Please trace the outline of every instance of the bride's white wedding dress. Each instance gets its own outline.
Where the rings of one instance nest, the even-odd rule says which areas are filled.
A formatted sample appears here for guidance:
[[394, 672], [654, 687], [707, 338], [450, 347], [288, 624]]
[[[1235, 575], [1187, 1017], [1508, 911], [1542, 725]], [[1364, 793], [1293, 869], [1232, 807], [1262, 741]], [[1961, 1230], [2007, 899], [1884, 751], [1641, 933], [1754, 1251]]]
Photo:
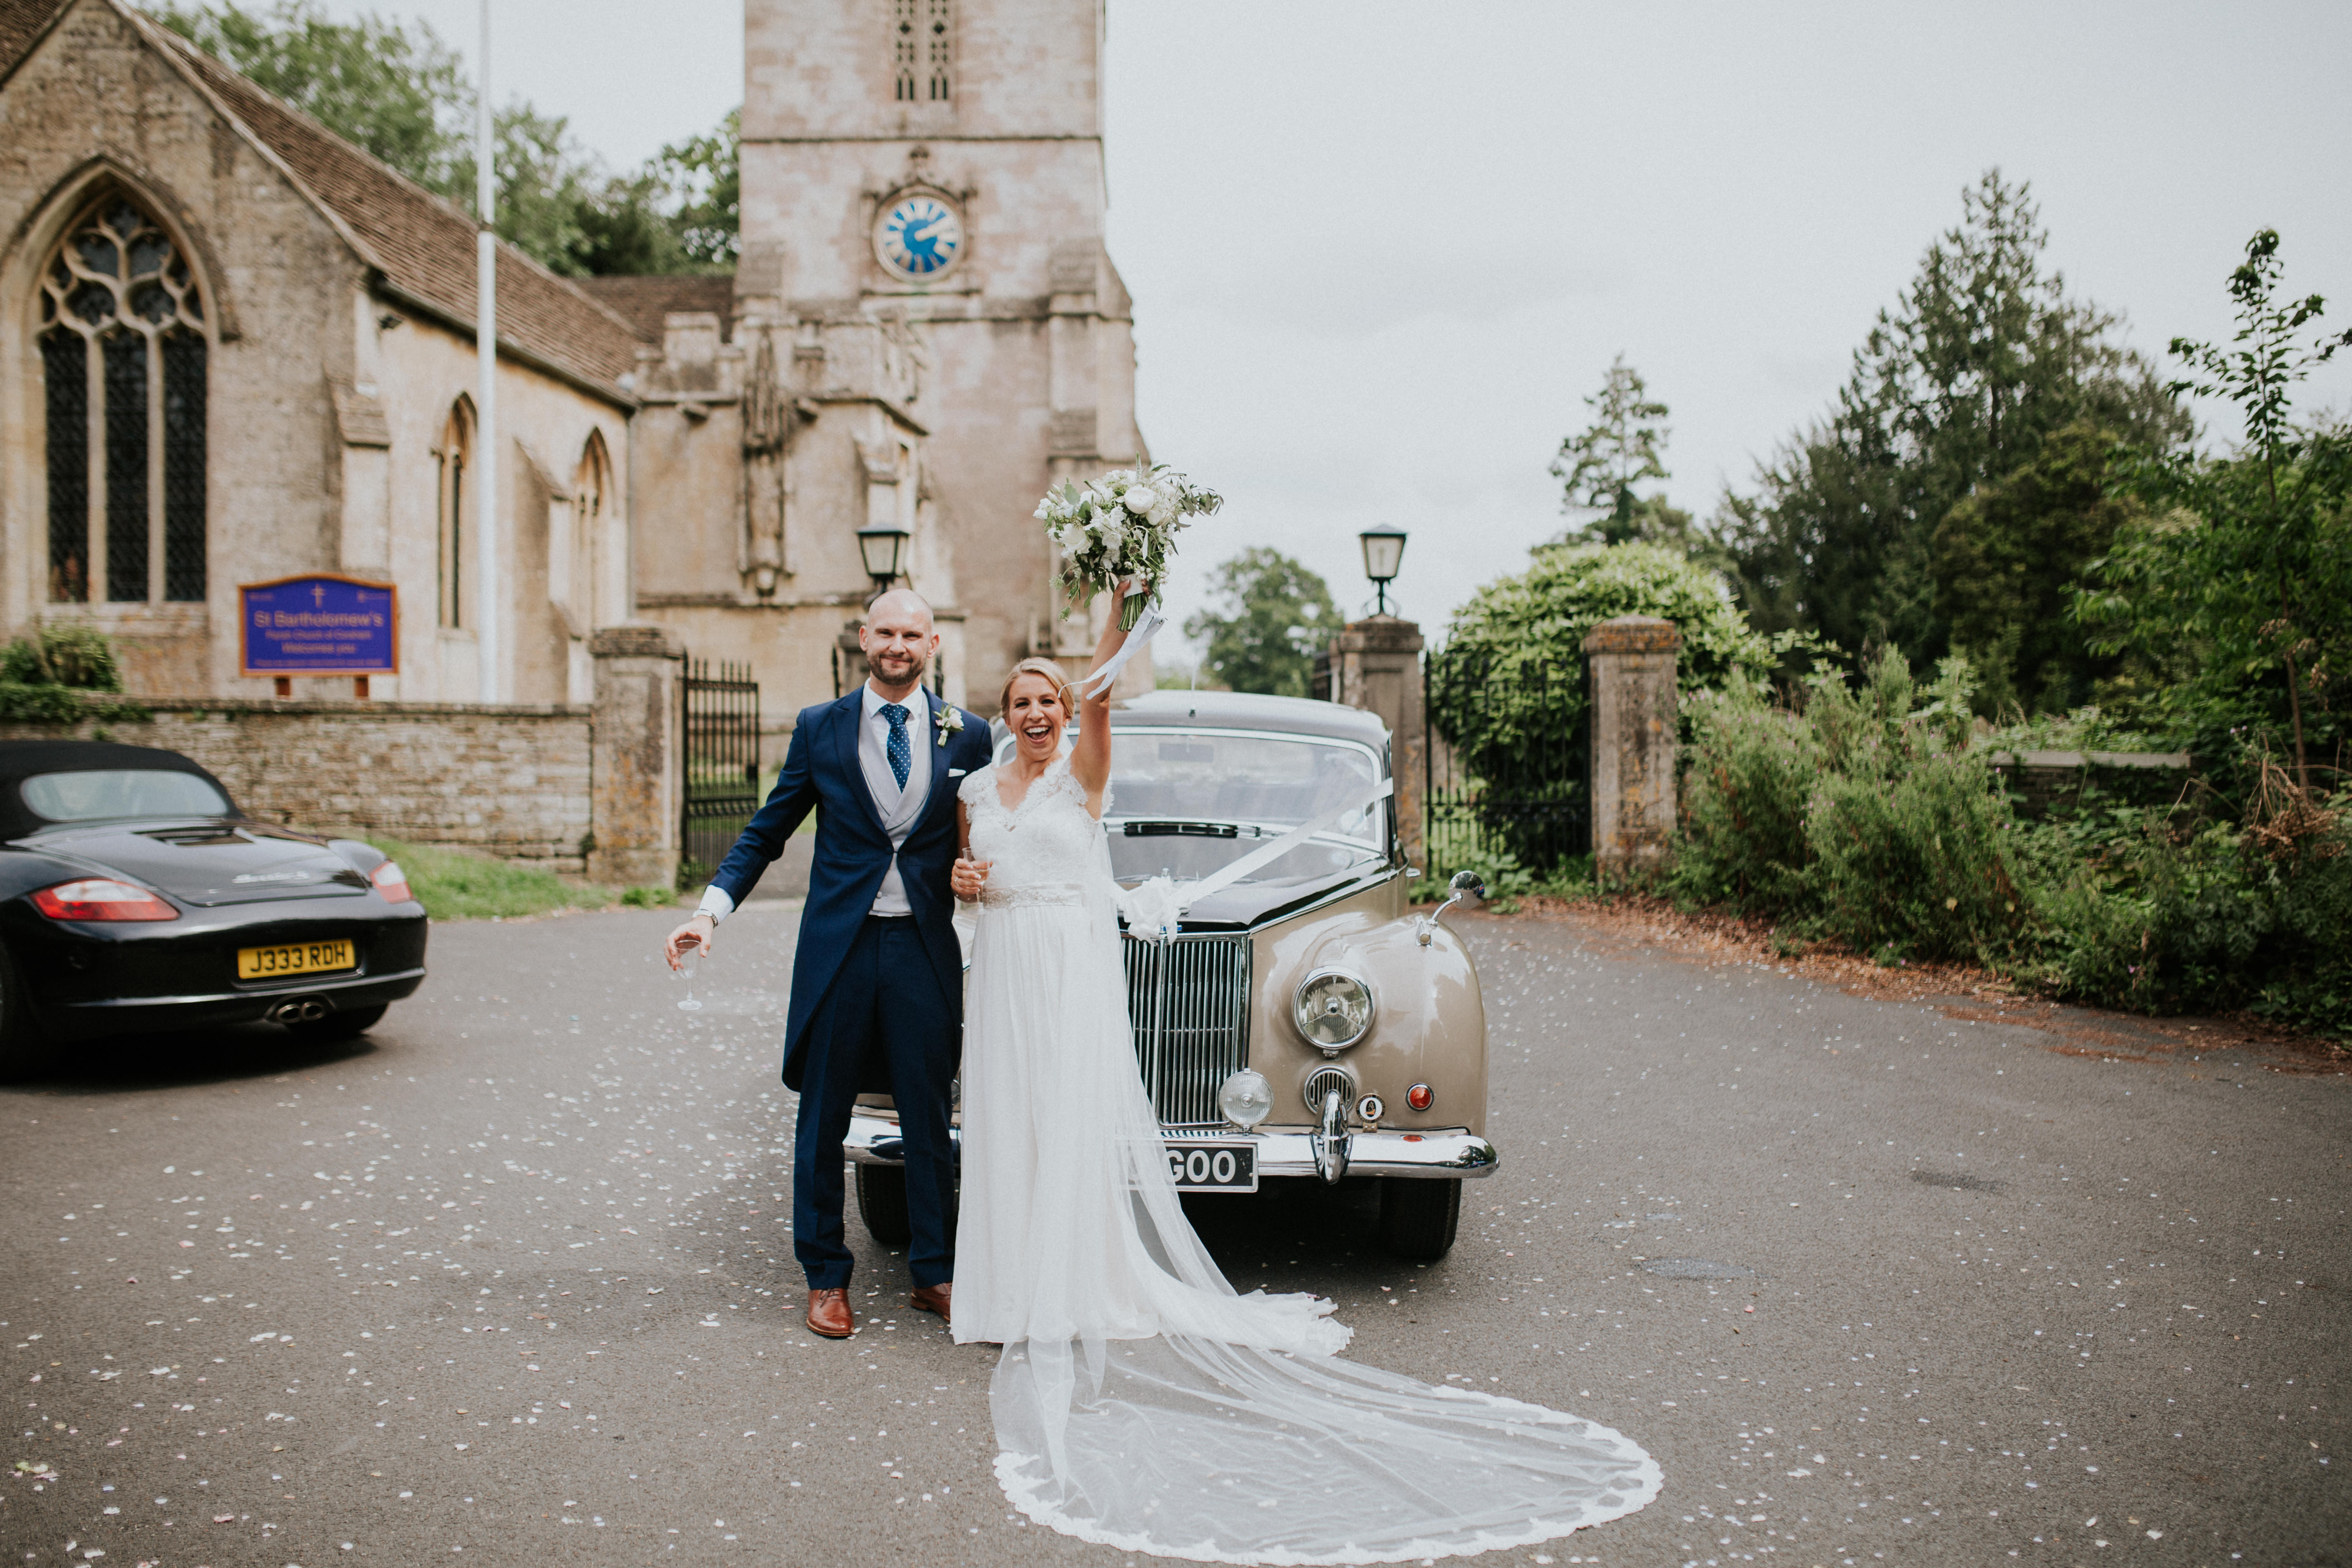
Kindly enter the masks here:
[[1036, 779], [1016, 810], [1004, 808], [992, 766], [962, 783], [973, 857], [992, 863], [973, 950], [962, 1065], [962, 1166], [952, 1334], [957, 1341], [1005, 1345], [991, 1390], [1003, 1487], [1023, 1513], [1064, 1532], [1134, 1552], [1235, 1563], [1367, 1563], [1454, 1555], [1543, 1541], [1638, 1510], [1659, 1490], [1658, 1466], [1616, 1431], [1537, 1405], [1416, 1382], [1338, 1359], [1351, 1332], [1331, 1318], [1332, 1302], [1303, 1295], [1235, 1294], [1185, 1221], [1131, 1047], [1111, 872], [1102, 833], [1065, 757]]

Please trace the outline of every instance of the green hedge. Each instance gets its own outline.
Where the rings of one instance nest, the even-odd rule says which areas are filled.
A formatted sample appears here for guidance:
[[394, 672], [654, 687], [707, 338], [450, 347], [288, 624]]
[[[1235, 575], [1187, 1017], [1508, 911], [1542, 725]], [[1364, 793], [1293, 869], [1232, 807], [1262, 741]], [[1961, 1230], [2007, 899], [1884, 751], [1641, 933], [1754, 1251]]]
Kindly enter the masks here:
[[2035, 823], [2019, 820], [1985, 743], [1970, 744], [1967, 715], [1973, 682], [1964, 661], [1947, 660], [1935, 685], [1920, 689], [1891, 650], [1855, 685], [1817, 676], [1800, 708], [1775, 703], [1744, 677], [1688, 699], [1694, 741], [1685, 756], [1680, 831], [1666, 885], [1679, 899], [1777, 919], [1793, 936], [1832, 938], [1889, 963], [1905, 958], [1971, 960], [2063, 997], [2154, 1013], [2247, 1009], [2281, 1023], [2352, 1039], [2352, 792], [2305, 795], [2268, 756], [2239, 762], [2260, 784], [2239, 804], [2209, 794], [2177, 805], [2139, 808], [2089, 791], [2068, 810]]

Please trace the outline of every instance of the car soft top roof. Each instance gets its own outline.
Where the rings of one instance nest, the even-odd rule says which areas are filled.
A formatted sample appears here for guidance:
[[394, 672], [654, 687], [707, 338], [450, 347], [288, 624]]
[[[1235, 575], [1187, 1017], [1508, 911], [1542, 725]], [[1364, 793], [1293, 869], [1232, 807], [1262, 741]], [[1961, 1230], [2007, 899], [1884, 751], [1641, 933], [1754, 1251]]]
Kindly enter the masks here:
[[1163, 689], [1145, 693], [1112, 704], [1113, 728], [1146, 725], [1242, 729], [1298, 733], [1358, 742], [1381, 752], [1388, 745], [1389, 731], [1375, 713], [1328, 701], [1262, 694]]
[[57, 826], [26, 807], [18, 786], [26, 778], [51, 773], [110, 770], [166, 771], [194, 773], [213, 784], [226, 800], [230, 793], [205, 768], [179, 753], [163, 749], [100, 742], [58, 740], [0, 742], [0, 837], [14, 838]]

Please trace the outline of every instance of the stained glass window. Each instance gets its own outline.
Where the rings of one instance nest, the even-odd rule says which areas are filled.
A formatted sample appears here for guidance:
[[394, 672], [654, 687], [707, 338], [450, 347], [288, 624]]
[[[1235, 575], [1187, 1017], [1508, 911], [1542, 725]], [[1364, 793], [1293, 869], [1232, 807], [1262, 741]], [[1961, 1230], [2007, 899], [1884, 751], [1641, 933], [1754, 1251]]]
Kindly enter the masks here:
[[47, 433], [50, 601], [85, 603], [96, 589], [111, 602], [202, 601], [205, 595], [206, 346], [201, 295], [173, 239], [136, 203], [116, 194], [96, 203], [69, 230], [42, 278], [40, 311]]

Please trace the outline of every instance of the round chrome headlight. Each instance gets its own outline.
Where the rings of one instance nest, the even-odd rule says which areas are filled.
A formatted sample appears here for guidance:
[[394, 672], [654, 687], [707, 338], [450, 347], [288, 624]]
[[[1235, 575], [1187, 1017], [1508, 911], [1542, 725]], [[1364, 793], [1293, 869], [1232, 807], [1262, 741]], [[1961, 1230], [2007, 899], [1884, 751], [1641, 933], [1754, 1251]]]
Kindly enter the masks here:
[[1308, 1043], [1328, 1053], [1337, 1052], [1360, 1041], [1370, 1028], [1375, 1011], [1374, 996], [1366, 980], [1339, 969], [1322, 969], [1310, 973], [1299, 985], [1295, 996], [1294, 1016], [1297, 1026]]
[[1228, 1076], [1218, 1090], [1219, 1110], [1229, 1122], [1244, 1129], [1253, 1129], [1269, 1116], [1275, 1101], [1269, 1081], [1256, 1071], [1245, 1068]]

